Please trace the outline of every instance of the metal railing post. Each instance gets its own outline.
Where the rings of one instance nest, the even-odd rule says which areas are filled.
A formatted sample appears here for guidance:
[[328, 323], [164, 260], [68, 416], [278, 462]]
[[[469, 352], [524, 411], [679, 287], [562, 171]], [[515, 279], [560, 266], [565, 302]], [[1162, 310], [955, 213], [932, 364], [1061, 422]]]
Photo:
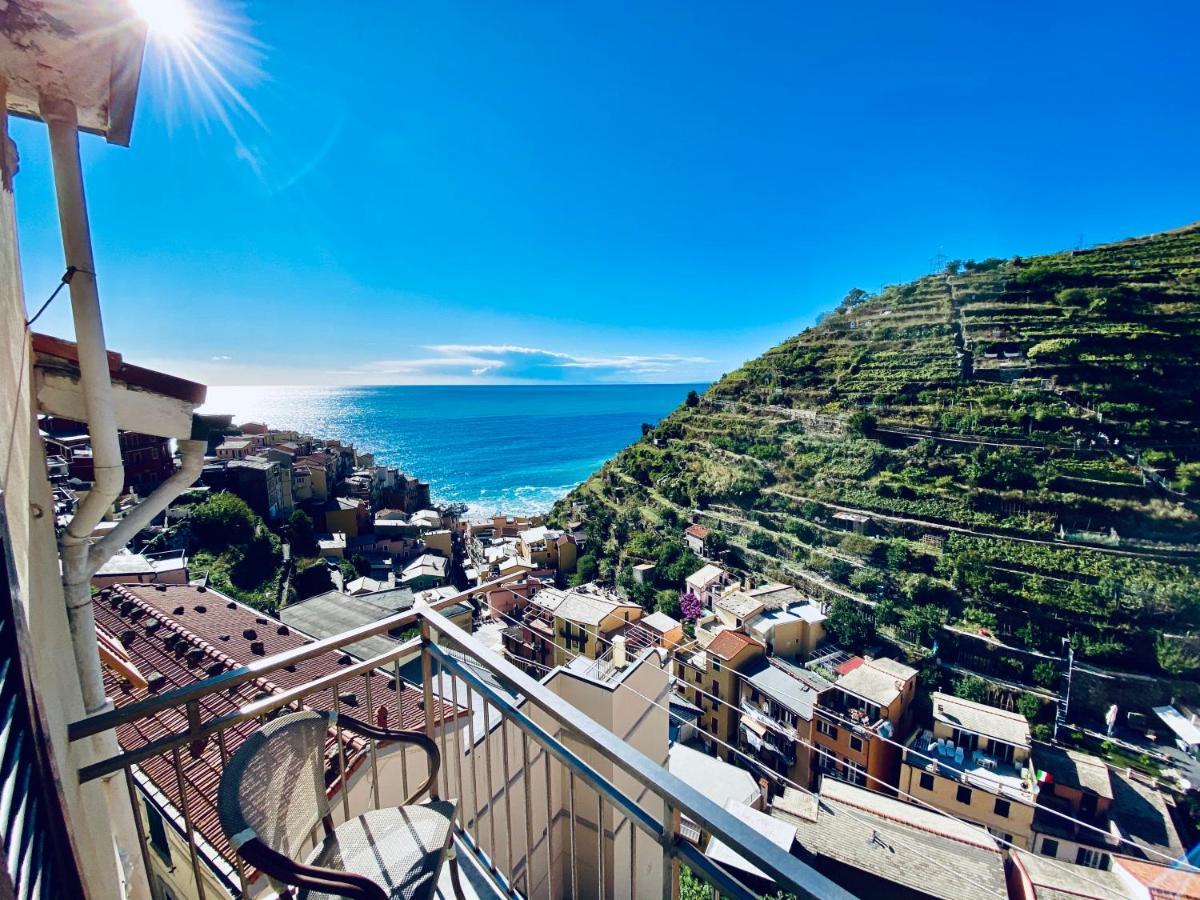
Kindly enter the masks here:
[[[435, 708], [435, 702], [433, 694], [433, 682], [432, 661], [428, 648], [432, 640], [431, 635], [431, 625], [428, 619], [423, 618], [420, 625], [421, 647], [422, 681], [425, 731], [427, 736], [431, 741], [435, 741], [437, 737], [433, 712]], [[440, 791], [436, 779], [432, 779], [429, 790], [431, 799], [440, 799]]]

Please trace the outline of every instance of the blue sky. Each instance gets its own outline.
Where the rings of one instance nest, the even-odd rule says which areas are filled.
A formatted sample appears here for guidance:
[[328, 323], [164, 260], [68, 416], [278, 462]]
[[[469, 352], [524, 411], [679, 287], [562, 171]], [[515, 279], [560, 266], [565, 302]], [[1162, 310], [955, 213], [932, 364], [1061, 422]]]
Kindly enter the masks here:
[[[692, 381], [713, 378], [805, 327], [855, 285], [869, 290], [926, 273], [935, 254], [964, 258], [1037, 253], [1164, 229], [1200, 219], [1200, 55], [1194, 46], [1200, 18], [1195, 4], [945, 4], [368, 2], [262, 1], [243, 5], [245, 62], [225, 70], [247, 105], [224, 99], [225, 120], [166, 86], [156, 50], [147, 66], [130, 149], [84, 139], [86, 174], [109, 344], [131, 360], [216, 384], [479, 383], [515, 381]], [[12, 128], [23, 158], [17, 192], [28, 304], [35, 308], [54, 286], [63, 268], [43, 128], [23, 121]], [[38, 326], [69, 337], [69, 306], [60, 299]]]

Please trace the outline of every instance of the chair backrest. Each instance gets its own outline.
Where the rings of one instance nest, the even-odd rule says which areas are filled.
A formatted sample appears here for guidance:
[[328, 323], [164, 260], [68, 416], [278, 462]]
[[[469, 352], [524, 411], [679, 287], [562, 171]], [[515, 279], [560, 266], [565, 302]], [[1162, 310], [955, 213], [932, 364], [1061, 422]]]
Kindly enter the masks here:
[[268, 723], [249, 737], [233, 754], [222, 776], [219, 793], [218, 811], [222, 827], [235, 850], [249, 839], [258, 838], [274, 850], [295, 859], [328, 809], [324, 775], [324, 752], [327, 733], [332, 724], [332, 715], [323, 712], [303, 711], [279, 717]]

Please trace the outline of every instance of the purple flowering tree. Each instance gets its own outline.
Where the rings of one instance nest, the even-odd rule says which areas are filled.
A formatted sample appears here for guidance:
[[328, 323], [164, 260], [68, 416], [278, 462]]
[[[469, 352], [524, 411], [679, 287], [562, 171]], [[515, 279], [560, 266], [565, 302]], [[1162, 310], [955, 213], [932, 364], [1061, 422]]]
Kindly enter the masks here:
[[700, 600], [693, 591], [689, 590], [681, 594], [680, 603], [681, 615], [684, 621], [689, 622], [695, 622], [701, 615], [703, 608], [702, 604]]

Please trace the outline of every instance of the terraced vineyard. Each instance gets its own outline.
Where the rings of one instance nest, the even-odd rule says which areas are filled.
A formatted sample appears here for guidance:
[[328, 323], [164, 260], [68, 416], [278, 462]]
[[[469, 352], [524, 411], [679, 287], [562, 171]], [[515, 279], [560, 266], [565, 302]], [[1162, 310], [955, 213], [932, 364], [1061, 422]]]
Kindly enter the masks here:
[[1200, 226], [1044, 257], [949, 264], [945, 272], [869, 295], [853, 290], [822, 322], [724, 377], [692, 405], [682, 406], [558, 505], [557, 518], [584, 517], [600, 576], [625, 585], [649, 604], [654, 598], [628, 576], [632, 563], [659, 562], [658, 590], [668, 590], [684, 556], [679, 539], [688, 521], [707, 525], [732, 565], [864, 603], [881, 627], [912, 636], [915, 622], [949, 622], [1032, 649], [1057, 652], [1066, 636], [1081, 656], [1101, 663], [1178, 674], [1200, 671], [1200, 553]]

